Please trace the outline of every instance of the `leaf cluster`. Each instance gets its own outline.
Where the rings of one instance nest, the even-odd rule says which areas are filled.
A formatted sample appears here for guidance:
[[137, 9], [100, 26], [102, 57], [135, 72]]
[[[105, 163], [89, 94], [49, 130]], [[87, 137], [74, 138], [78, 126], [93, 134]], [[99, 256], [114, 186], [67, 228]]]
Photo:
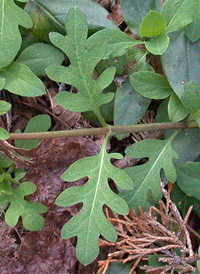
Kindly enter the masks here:
[[[35, 97], [45, 94], [44, 84], [39, 77], [47, 76], [54, 81], [70, 85], [73, 89], [60, 92], [56, 95], [56, 103], [65, 109], [75, 112], [81, 112], [90, 119], [96, 119], [101, 126], [110, 130], [109, 120], [115, 125], [128, 125], [137, 124], [142, 118], [151, 103], [156, 101], [159, 105], [156, 117], [157, 122], [178, 122], [184, 120], [189, 124], [195, 121], [200, 127], [200, 101], [199, 96], [200, 80], [199, 76], [200, 64], [199, 46], [200, 40], [199, 29], [200, 23], [199, 0], [166, 0], [164, 4], [154, 0], [123, 0], [121, 4], [122, 14], [128, 26], [138, 38], [134, 39], [123, 32], [113, 23], [107, 19], [108, 12], [91, 0], [71, 1], [63, 0], [59, 2], [43, 0], [22, 0], [23, 6], [13, 0], [7, 0], [0, 3], [0, 89], [22, 96]], [[66, 207], [79, 203], [83, 204], [81, 210], [68, 222], [62, 227], [62, 238], [67, 239], [77, 235], [77, 258], [85, 265], [91, 263], [99, 253], [98, 243], [100, 235], [110, 241], [116, 241], [117, 235], [114, 228], [104, 215], [104, 204], [117, 214], [127, 215], [130, 208], [138, 212], [138, 207], [146, 209], [151, 205], [155, 205], [162, 197], [160, 181], [173, 183], [172, 197], [175, 201], [181, 198], [179, 206], [183, 216], [192, 203], [199, 216], [200, 194], [198, 190], [200, 183], [199, 163], [200, 147], [199, 129], [184, 131], [166, 131], [163, 140], [143, 140], [128, 147], [124, 152], [128, 157], [142, 159], [141, 164], [121, 170], [115, 167], [112, 159], [123, 159], [121, 153], [107, 153], [107, 145], [110, 135], [105, 136], [101, 149], [98, 155], [81, 159], [70, 166], [61, 176], [64, 181], [71, 182], [84, 178], [88, 178], [85, 184], [67, 189], [58, 196], [55, 202], [58, 206]], [[13, 177], [12, 164], [2, 156], [0, 160], [0, 201], [5, 211], [5, 219], [8, 225], [15, 226], [21, 216], [24, 227], [29, 230], [42, 229], [45, 219], [39, 214], [47, 211], [44, 205], [28, 201], [24, 198], [36, 191], [36, 186], [30, 182], [21, 183]], [[24, 133], [47, 131], [51, 126], [50, 116], [46, 115], [37, 115], [29, 121]], [[153, 55], [162, 55], [161, 62], [164, 72], [160, 75], [149, 62]], [[14, 146], [25, 149], [31, 149], [38, 145], [38, 141], [24, 141], [16, 140]], [[0, 115], [4, 115], [11, 107], [10, 103], [0, 100]], [[9, 133], [0, 127], [0, 140], [9, 139]], [[96, 8], [99, 13], [99, 22], [93, 13]], [[116, 184], [116, 192], [110, 186], [110, 181]], [[144, 49], [136, 47], [143, 44]], [[124, 139], [121, 134], [117, 139]], [[39, 6], [37, 14], [34, 10]], [[59, 16], [64, 9], [64, 15]]]

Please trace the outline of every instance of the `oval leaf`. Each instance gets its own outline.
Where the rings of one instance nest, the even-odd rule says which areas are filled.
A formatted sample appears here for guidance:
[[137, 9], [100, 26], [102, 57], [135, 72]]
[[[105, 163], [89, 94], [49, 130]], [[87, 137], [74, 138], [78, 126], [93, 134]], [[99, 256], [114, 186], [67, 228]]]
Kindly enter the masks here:
[[12, 93], [17, 94], [23, 96], [32, 97], [39, 96], [45, 93], [45, 89], [43, 84], [39, 78], [38, 79], [34, 73], [25, 65], [17, 62], [13, 62], [12, 64], [4, 68], [0, 69], [0, 77], [4, 77], [6, 80], [5, 87], [3, 87]]

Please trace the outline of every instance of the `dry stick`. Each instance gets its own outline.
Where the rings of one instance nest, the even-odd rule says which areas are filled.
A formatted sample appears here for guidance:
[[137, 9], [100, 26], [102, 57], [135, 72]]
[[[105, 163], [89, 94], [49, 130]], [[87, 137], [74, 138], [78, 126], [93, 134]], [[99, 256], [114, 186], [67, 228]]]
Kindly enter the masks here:
[[9, 140], [21, 140], [44, 139], [58, 138], [65, 137], [75, 137], [79, 136], [96, 135], [105, 135], [110, 132], [112, 135], [125, 133], [129, 133], [145, 131], [156, 131], [160, 130], [177, 129], [185, 129], [198, 128], [198, 126], [196, 122], [192, 122], [189, 124], [182, 122], [173, 123], [175, 122], [170, 122], [168, 123], [154, 123], [144, 124], [130, 125], [114, 126], [110, 126], [102, 128], [96, 128], [82, 129], [72, 130], [54, 131], [38, 133], [11, 133], [10, 136]]

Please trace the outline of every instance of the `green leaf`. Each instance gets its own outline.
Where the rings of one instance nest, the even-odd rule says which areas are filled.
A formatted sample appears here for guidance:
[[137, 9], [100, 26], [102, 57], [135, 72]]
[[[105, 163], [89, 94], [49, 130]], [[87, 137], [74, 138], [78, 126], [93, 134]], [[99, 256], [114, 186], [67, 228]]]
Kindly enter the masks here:
[[[24, 131], [24, 133], [39, 132], [46, 132], [51, 126], [51, 120], [49, 116], [50, 115], [41, 114], [43, 115], [38, 115], [34, 117], [29, 120]], [[31, 149], [37, 146], [40, 142], [40, 140], [15, 140], [15, 146], [20, 148], [27, 149]], [[16, 133], [18, 132], [17, 130]]]
[[188, 112], [183, 104], [177, 95], [173, 92], [170, 97], [169, 99], [168, 108], [168, 114], [171, 121], [175, 121], [174, 122], [183, 120], [188, 114]]
[[64, 55], [60, 50], [53, 46], [48, 44], [42, 43], [36, 43], [32, 45], [23, 50], [23, 51], [17, 59], [17, 62], [23, 63], [24, 64], [31, 69], [34, 74], [38, 76], [42, 76], [46, 75], [45, 69], [53, 64], [58, 65], [62, 63], [64, 59]]
[[0, 5], [0, 60], [0, 68], [4, 67], [10, 64], [14, 59], [17, 54], [17, 53], [20, 48], [22, 41], [22, 40], [18, 26], [21, 25], [27, 28], [31, 28], [32, 27], [32, 23], [31, 19], [27, 13], [23, 10], [17, 6], [13, 0], [1, 0]]
[[132, 48], [134, 46], [145, 43], [142, 41], [133, 39], [121, 31], [120, 30], [110, 29], [106, 29], [99, 31], [94, 34], [90, 36], [87, 42], [87, 47], [90, 48], [98, 42], [96, 41], [102, 41], [104, 40], [108, 42], [107, 50], [103, 58], [103, 59], [107, 59], [117, 57], [119, 57], [126, 53], [128, 49]]
[[189, 120], [195, 120], [198, 124], [200, 128], [200, 92], [197, 86], [194, 82], [188, 82], [185, 87], [185, 91], [181, 98], [182, 101], [189, 113], [190, 113]]
[[160, 74], [148, 71], [141, 71], [139, 72], [133, 73], [130, 78], [131, 83], [137, 92], [144, 96], [148, 98], [155, 99], [162, 99], [166, 98], [171, 95], [173, 91], [168, 82], [166, 78]]
[[196, 5], [197, 5], [196, 10], [196, 11], [193, 21], [188, 25], [187, 26], [185, 30], [185, 33], [189, 39], [193, 42], [197, 41], [200, 37], [200, 31], [199, 33], [200, 25], [200, 0], [197, 0]]
[[31, 30], [33, 35], [37, 36], [44, 41], [49, 41], [48, 36], [50, 32], [58, 32], [66, 35], [65, 24], [65, 20], [67, 14], [71, 8], [76, 7], [86, 16], [89, 26], [89, 30], [92, 32], [105, 28], [117, 28], [113, 21], [106, 18], [109, 14], [107, 10], [98, 4], [91, 0], [61, 0], [57, 1], [41, 0], [35, 0], [29, 1], [26, 5], [25, 10], [28, 12], [32, 19], [35, 27]]
[[178, 186], [176, 183], [173, 186], [171, 194], [172, 201], [176, 203], [177, 206], [181, 212], [183, 216], [184, 217], [185, 217], [187, 213], [190, 206], [193, 205], [193, 210], [198, 214], [196, 215], [200, 216], [200, 202], [199, 200], [192, 197], [187, 196]]
[[4, 78], [0, 78], [0, 90], [2, 90], [4, 88], [5, 84], [5, 79]]
[[155, 55], [161, 55], [167, 50], [169, 43], [169, 37], [165, 34], [167, 33], [162, 33], [155, 37], [150, 39], [149, 41], [145, 41], [145, 46], [148, 51]]
[[81, 159], [74, 163], [66, 170], [60, 178], [69, 182], [74, 181], [87, 176], [89, 181], [83, 185], [69, 188], [60, 194], [56, 200], [56, 204], [65, 207], [82, 202], [84, 207], [67, 223], [63, 227], [61, 232], [62, 238], [67, 239], [77, 235], [78, 239], [76, 250], [76, 254], [78, 259], [82, 264], [86, 265], [90, 263], [95, 259], [99, 252], [98, 241], [99, 236], [101, 235], [106, 239], [113, 242], [118, 238], [114, 228], [105, 217], [102, 210], [104, 203], [112, 210], [120, 214], [126, 214], [129, 212], [127, 203], [110, 189], [108, 182], [109, 178], [113, 180], [120, 188], [129, 190], [133, 188], [133, 182], [124, 171], [113, 166], [110, 161], [111, 158], [121, 159], [122, 155], [117, 153], [109, 154], [106, 151], [107, 138], [106, 138], [98, 155]]
[[9, 138], [10, 136], [10, 135], [4, 128], [0, 127], [0, 140], [5, 140]]
[[121, 11], [124, 19], [127, 24], [130, 28], [132, 32], [136, 34], [136, 35], [139, 34], [139, 27], [143, 19], [149, 11], [155, 9], [155, 0], [139, 0], [141, 1], [135, 0], [125, 0], [121, 1]]
[[166, 0], [162, 8], [161, 13], [163, 15], [167, 22], [167, 33], [175, 31], [177, 31], [183, 28], [193, 21], [194, 15], [197, 7], [196, 5], [196, 1], [192, 0]]
[[56, 81], [66, 83], [75, 87], [78, 89], [78, 93], [61, 92], [56, 97], [56, 102], [63, 107], [69, 110], [78, 112], [93, 111], [99, 117], [99, 106], [107, 103], [113, 99], [114, 95], [113, 93], [102, 94], [102, 90], [108, 86], [113, 80], [115, 72], [115, 68], [111, 68], [107, 69], [99, 76], [97, 80], [93, 80], [93, 72], [98, 62], [102, 59], [106, 52], [107, 45], [105, 41], [98, 42], [91, 48], [87, 49], [87, 33], [88, 29], [85, 16], [78, 10], [75, 8], [68, 13], [66, 21], [66, 27], [68, 36], [63, 36], [57, 33], [51, 33], [50, 38], [53, 44], [64, 51], [72, 64], [68, 67], [60, 66], [53, 66], [46, 69], [48, 77]]
[[128, 125], [137, 124], [141, 119], [145, 113], [150, 103], [150, 100], [142, 96], [136, 92], [130, 84], [130, 82], [127, 82], [122, 85], [122, 88], [119, 87], [116, 92], [114, 108], [114, 124], [117, 125]]
[[4, 156], [1, 154], [0, 155], [0, 170], [4, 169], [2, 168], [7, 168], [11, 166], [12, 164], [12, 163], [8, 157]]
[[17, 223], [20, 216], [22, 217], [23, 227], [24, 225], [25, 229], [33, 231], [42, 229], [42, 228], [44, 224], [44, 218], [38, 213], [45, 213], [47, 210], [46, 206], [40, 203], [35, 202], [31, 202], [24, 200], [24, 197], [33, 193], [36, 191], [36, 185], [30, 182], [24, 182], [16, 188], [12, 188], [12, 194], [10, 195], [4, 195], [0, 196], [0, 203], [7, 201], [11, 204], [10, 205], [5, 214], [5, 220], [8, 225], [12, 227], [14, 227]]
[[169, 95], [170, 97], [169, 103], [168, 107], [168, 111], [169, 117], [172, 121], [179, 121], [186, 117], [188, 113], [184, 106], [183, 105], [170, 86], [168, 81], [167, 80], [163, 75], [156, 73], [148, 71], [141, 71], [139, 72], [133, 73], [130, 78], [131, 83], [134, 89], [139, 93], [145, 97], [153, 99], [162, 99], [167, 98]]
[[195, 82], [200, 89], [200, 79], [199, 75], [200, 67], [200, 53], [199, 49], [200, 45], [200, 39], [196, 42], [192, 43], [186, 36], [183, 32], [177, 32], [170, 35], [170, 41], [169, 46], [166, 52], [161, 56], [164, 71], [171, 86], [179, 98], [181, 99], [182, 95], [184, 91], [185, 84], [190, 81]]
[[11, 104], [7, 102], [0, 100], [0, 115], [2, 115], [9, 111], [11, 107]]
[[143, 37], [153, 37], [158, 35], [164, 32], [166, 28], [166, 21], [164, 17], [159, 13], [156, 11], [150, 11], [144, 18], [141, 23], [139, 29], [140, 35]]
[[193, 197], [199, 200], [200, 200], [200, 163], [198, 162], [188, 162], [177, 167], [177, 183], [181, 190], [190, 197]]
[[171, 146], [173, 136], [166, 140], [144, 140], [134, 144], [126, 149], [125, 153], [132, 158], [140, 158], [147, 157], [149, 158], [148, 162], [142, 165], [135, 166], [124, 169], [133, 180], [135, 185], [133, 191], [121, 191], [120, 196], [125, 199], [128, 203], [130, 208], [137, 210], [139, 206], [145, 208], [147, 201], [148, 192], [151, 190], [152, 195], [155, 201], [158, 201], [161, 197], [162, 194], [160, 186], [160, 175], [161, 169], [163, 169], [166, 177], [170, 182], [174, 183], [176, 180], [176, 170], [173, 163], [173, 158], [178, 158], [178, 154], [173, 150]]
[[[173, 140], [172, 144], [172, 148], [178, 153], [179, 157], [178, 159], [174, 159], [173, 163], [174, 161], [175, 166], [177, 166], [184, 163], [188, 161], [195, 161], [200, 154], [200, 130], [198, 129], [190, 129], [186, 130], [182, 130], [177, 134]], [[173, 132], [172, 130], [168, 130], [163, 134], [165, 134], [165, 138], [168, 138]]]
[[25, 65], [17, 62], [13, 62], [12, 64], [4, 68], [0, 69], [0, 77], [1, 77], [5, 78], [6, 82], [4, 88], [12, 93], [17, 94], [22, 96], [31, 97], [39, 96], [45, 93], [45, 89], [43, 84], [40, 79], [36, 77], [30, 69]]
[[110, 262], [108, 269], [107, 274], [129, 274], [131, 270], [132, 266], [132, 264], [130, 263], [125, 263], [125, 264], [118, 262], [112, 262], [111, 264]]

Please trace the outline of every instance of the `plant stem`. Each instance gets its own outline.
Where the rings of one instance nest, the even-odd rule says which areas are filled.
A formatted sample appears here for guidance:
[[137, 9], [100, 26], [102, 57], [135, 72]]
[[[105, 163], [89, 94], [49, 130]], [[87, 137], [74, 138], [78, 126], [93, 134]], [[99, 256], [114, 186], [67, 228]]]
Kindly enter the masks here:
[[167, 123], [155, 123], [143, 124], [129, 125], [115, 126], [111, 126], [104, 128], [95, 128], [83, 129], [71, 130], [55, 131], [36, 133], [11, 133], [10, 136], [9, 140], [21, 140], [44, 139], [49, 139], [53, 138], [70, 137], [82, 136], [93, 135], [105, 135], [110, 132], [112, 136], [113, 135], [125, 133], [131, 133], [145, 131], [156, 131], [160, 130], [177, 129], [185, 129], [198, 128], [198, 126], [196, 122], [190, 123], [189, 125], [183, 122], [171, 122]]

